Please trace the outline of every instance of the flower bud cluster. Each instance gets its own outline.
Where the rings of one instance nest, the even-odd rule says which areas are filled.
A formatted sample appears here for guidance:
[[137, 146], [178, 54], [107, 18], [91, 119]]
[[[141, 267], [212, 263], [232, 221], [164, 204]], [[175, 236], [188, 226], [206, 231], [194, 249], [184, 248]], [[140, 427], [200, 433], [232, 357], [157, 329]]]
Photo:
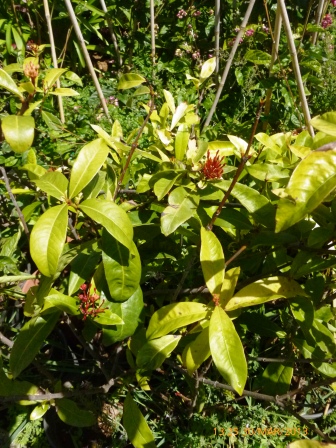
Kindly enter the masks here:
[[36, 85], [35, 84], [35, 81], [39, 74], [39, 70], [40, 66], [32, 61], [29, 61], [24, 67], [24, 75], [29, 78], [31, 79], [32, 84]]
[[82, 293], [78, 295], [80, 302], [79, 308], [80, 312], [84, 315], [83, 320], [85, 320], [89, 316], [96, 317], [96, 315], [100, 313], [104, 313], [104, 309], [101, 308], [103, 303], [97, 304], [100, 298], [97, 292], [95, 287], [93, 295], [90, 292], [91, 285], [82, 284], [80, 288]]
[[333, 22], [332, 17], [330, 14], [326, 14], [323, 18], [321, 22], [321, 26], [325, 29], [332, 25]]
[[182, 19], [187, 16], [187, 12], [185, 10], [181, 9], [182, 10], [179, 10], [176, 16], [180, 19]]

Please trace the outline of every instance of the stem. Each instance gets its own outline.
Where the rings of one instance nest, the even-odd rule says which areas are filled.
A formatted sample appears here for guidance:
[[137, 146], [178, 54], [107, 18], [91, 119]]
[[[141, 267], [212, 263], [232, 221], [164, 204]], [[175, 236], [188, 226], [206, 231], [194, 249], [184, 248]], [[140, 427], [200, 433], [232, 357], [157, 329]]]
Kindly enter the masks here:
[[118, 60], [118, 66], [121, 67], [123, 62], [122, 59], [119, 49], [117, 40], [116, 36], [114, 32], [113, 24], [110, 16], [105, 3], [105, 0], [100, 0], [101, 5], [106, 17], [107, 22], [111, 37]]
[[70, 0], [64, 0], [67, 9], [78, 40], [82, 50], [88, 68], [96, 89], [102, 105], [104, 111], [108, 119], [111, 121], [109, 113], [101, 87], [93, 66], [90, 56], [88, 51], [81, 31], [73, 8]]
[[11, 190], [8, 177], [5, 168], [0, 166], [0, 171], [1, 171], [4, 178], [6, 189], [13, 204], [17, 212], [19, 218], [23, 226], [23, 228], [28, 240], [29, 240], [30, 235], [28, 227], [23, 214]]
[[215, 0], [215, 50], [216, 64], [215, 73], [218, 74], [219, 70], [219, 51], [220, 31], [220, 0]]
[[264, 104], [264, 100], [260, 100], [257, 111], [253, 127], [251, 133], [248, 145], [234, 176], [230, 185], [222, 200], [219, 205], [210, 222], [207, 226], [208, 230], [212, 230], [213, 226], [225, 203], [228, 199], [233, 189], [239, 178], [239, 177], [245, 166], [245, 165], [249, 158], [249, 153], [255, 133], [257, 128], [261, 113], [262, 108]]
[[[52, 24], [49, 7], [48, 0], [43, 0], [44, 7], [45, 11], [45, 15], [47, 23], [50, 43], [52, 59], [54, 68], [58, 68], [58, 64], [55, 46]], [[63, 124], [65, 123], [64, 111], [63, 104], [63, 100], [61, 96], [58, 96], [58, 102], [60, 115], [60, 119]], [[56, 82], [57, 88], [60, 88], [60, 81], [58, 78]]]
[[[328, 0], [319, 0], [319, 3], [317, 8], [316, 15], [315, 19], [316, 25], [319, 25], [321, 21], [322, 15], [324, 8], [325, 2], [326, 4]], [[318, 36], [318, 32], [314, 32], [313, 36], [312, 37], [312, 45], [316, 45], [317, 38]]]
[[305, 95], [304, 88], [300, 71], [296, 49], [294, 40], [291, 29], [290, 23], [285, 5], [284, 0], [278, 0], [278, 7], [280, 10], [286, 34], [294, 71], [296, 80], [298, 87], [301, 104], [303, 111], [306, 126], [311, 136], [314, 137], [314, 131], [312, 125], [310, 124], [311, 118], [308, 106], [308, 103]]
[[252, 11], [254, 5], [256, 0], [250, 0], [247, 10], [241, 25], [240, 30], [237, 35], [231, 51], [224, 70], [213, 104], [210, 110], [203, 127], [202, 132], [209, 126], [218, 103], [224, 86], [231, 66], [240, 41], [245, 31], [246, 26]]
[[134, 153], [138, 145], [139, 140], [148, 121], [154, 109], [154, 92], [152, 86], [149, 86], [150, 90], [150, 96], [151, 96], [149, 109], [148, 113], [143, 122], [139, 130], [133, 143], [132, 143], [130, 151], [124, 167], [119, 178], [117, 187], [114, 193], [114, 194], [113, 198], [114, 202], [117, 196], [124, 177], [128, 168]]
[[152, 64], [154, 70], [155, 60], [156, 51], [155, 40], [155, 15], [154, 4], [154, 0], [150, 0], [150, 18], [151, 38], [151, 52]]

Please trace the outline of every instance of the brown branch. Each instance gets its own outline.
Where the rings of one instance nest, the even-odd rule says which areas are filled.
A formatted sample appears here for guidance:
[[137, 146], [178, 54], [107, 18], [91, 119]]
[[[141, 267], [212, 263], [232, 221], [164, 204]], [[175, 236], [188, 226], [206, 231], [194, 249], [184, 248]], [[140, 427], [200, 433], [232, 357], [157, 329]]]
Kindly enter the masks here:
[[29, 239], [30, 235], [28, 227], [22, 212], [12, 192], [9, 181], [6, 171], [4, 167], [0, 166], [0, 171], [1, 171], [4, 178], [6, 189], [13, 204], [17, 212], [19, 218], [23, 226], [24, 230], [25, 233], [29, 241]]
[[248, 357], [249, 360], [253, 360], [261, 362], [278, 363], [315, 363], [327, 363], [336, 362], [336, 358], [315, 359], [309, 358], [311, 359], [300, 359], [280, 358], [276, 358], [256, 357]]
[[116, 189], [114, 193], [113, 200], [115, 201], [116, 198], [119, 192], [119, 190], [125, 175], [130, 163], [134, 153], [138, 145], [139, 140], [142, 134], [144, 129], [147, 124], [154, 109], [154, 91], [152, 87], [153, 86], [149, 86], [150, 90], [150, 96], [151, 96], [148, 114], [147, 115], [144, 120], [137, 134], [135, 139], [132, 144], [131, 147], [127, 160], [118, 180], [118, 184]]
[[246, 150], [243, 156], [230, 185], [222, 200], [219, 205], [217, 209], [213, 215], [211, 220], [207, 227], [209, 231], [212, 230], [213, 226], [223, 207], [228, 199], [244, 168], [246, 163], [249, 159], [249, 153], [256, 131], [259, 121], [262, 109], [264, 105], [264, 100], [260, 100], [257, 110], [254, 123]]

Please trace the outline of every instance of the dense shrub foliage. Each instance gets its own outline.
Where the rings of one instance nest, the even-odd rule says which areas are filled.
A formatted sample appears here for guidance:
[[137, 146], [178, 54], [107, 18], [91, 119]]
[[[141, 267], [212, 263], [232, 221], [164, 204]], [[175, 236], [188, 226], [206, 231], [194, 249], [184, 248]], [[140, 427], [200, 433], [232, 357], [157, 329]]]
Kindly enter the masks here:
[[335, 1], [266, 1], [141, 2], [67, 1], [55, 3], [29, 1], [18, 4], [5, 0], [0, 6], [1, 91], [0, 202], [0, 343], [1, 446], [204, 447], [236, 446], [309, 448], [335, 445], [336, 324], [335, 305], [336, 139], [334, 29]]

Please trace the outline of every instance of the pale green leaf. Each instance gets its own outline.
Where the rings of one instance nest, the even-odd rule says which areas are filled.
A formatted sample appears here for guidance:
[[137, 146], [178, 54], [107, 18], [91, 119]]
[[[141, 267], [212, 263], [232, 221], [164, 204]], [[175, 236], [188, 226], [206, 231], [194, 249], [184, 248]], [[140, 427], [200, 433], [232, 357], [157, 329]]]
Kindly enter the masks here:
[[11, 350], [9, 365], [14, 379], [32, 362], [39, 351], [42, 345], [57, 323], [59, 318], [59, 312], [57, 312], [44, 317], [38, 316], [31, 319], [21, 328], [17, 337]]
[[28, 150], [31, 146], [33, 142], [34, 138], [34, 133], [35, 121], [33, 117], [29, 116], [8, 115], [2, 118], [2, 131], [7, 142], [11, 147], [13, 151], [18, 153], [22, 153]]
[[232, 297], [237, 284], [240, 273], [240, 267], [236, 267], [226, 271], [225, 276], [220, 294], [220, 305], [224, 308], [225, 306]]
[[[21, 381], [9, 379], [2, 368], [0, 368], [0, 397], [8, 397], [18, 395], [34, 395], [40, 393], [40, 388], [31, 383], [26, 381]], [[36, 403], [36, 401], [20, 400], [19, 403], [21, 405], [32, 405]]]
[[203, 83], [206, 79], [210, 77], [214, 71], [216, 67], [216, 57], [212, 57], [205, 61], [202, 66], [200, 76], [200, 83]]
[[93, 220], [100, 224], [118, 241], [126, 247], [132, 252], [133, 246], [133, 227], [125, 211], [113, 202], [105, 200], [89, 199], [80, 204], [79, 208]]
[[206, 305], [194, 302], [179, 302], [162, 307], [152, 315], [147, 330], [146, 335], [147, 339], [158, 338], [171, 332], [181, 327], [183, 327], [198, 321], [204, 319], [208, 313], [208, 308]]
[[258, 65], [269, 65], [271, 61], [271, 55], [267, 53], [260, 50], [248, 50], [245, 55], [246, 60]]
[[199, 201], [199, 196], [193, 193], [189, 192], [182, 187], [177, 187], [179, 188], [174, 189], [169, 196], [168, 201], [169, 205], [166, 207], [161, 216], [161, 226], [162, 232], [166, 237], [173, 232], [182, 224], [192, 217], [198, 205]]
[[30, 253], [40, 272], [47, 277], [53, 276], [57, 272], [58, 262], [64, 246], [68, 221], [67, 204], [62, 204], [48, 209], [37, 221], [31, 233], [30, 242]]
[[175, 103], [173, 96], [170, 91], [164, 90], [163, 91], [165, 98], [167, 104], [172, 114], [174, 114], [176, 110]]
[[281, 298], [290, 298], [298, 296], [307, 297], [306, 293], [296, 281], [286, 277], [277, 276], [259, 280], [243, 288], [234, 295], [227, 303], [225, 307], [225, 311], [231, 311], [240, 308], [256, 305]]
[[95, 415], [90, 411], [80, 409], [75, 402], [66, 398], [60, 399], [55, 399], [56, 411], [60, 419], [65, 423], [71, 426], [80, 427], [86, 427], [95, 425], [96, 421]]
[[140, 349], [137, 355], [136, 359], [136, 363], [138, 368], [144, 370], [154, 370], [160, 367], [164, 361], [171, 353], [175, 349], [181, 338], [181, 336], [175, 335], [166, 335], [159, 338], [153, 339], [144, 344]]
[[55, 171], [53, 172], [48, 172], [35, 181], [35, 184], [42, 190], [53, 197], [57, 199], [61, 199], [66, 197], [66, 194], [68, 185], [68, 181], [66, 177], [60, 172]]
[[37, 405], [31, 413], [29, 418], [33, 421], [42, 418], [45, 413], [49, 410], [50, 406], [50, 404], [48, 403], [42, 403], [38, 405]]
[[173, 130], [175, 127], [187, 112], [188, 106], [188, 104], [184, 102], [183, 102], [179, 104], [174, 113], [172, 119], [170, 130]]
[[147, 82], [145, 78], [137, 74], [127, 73], [129, 74], [125, 74], [120, 77], [118, 85], [118, 89], [124, 90], [136, 87], [145, 82]]
[[60, 77], [61, 75], [67, 71], [67, 69], [61, 68], [51, 68], [46, 71], [46, 73], [45, 77], [43, 81], [44, 90], [48, 90], [53, 87], [53, 86]]
[[132, 444], [136, 448], [156, 448], [153, 435], [146, 421], [130, 393], [128, 393], [125, 400], [124, 404], [123, 417], [123, 425], [126, 430], [128, 437]]
[[78, 315], [80, 314], [78, 298], [71, 297], [63, 294], [56, 290], [52, 288], [49, 293], [44, 299], [43, 313], [51, 308], [55, 308], [68, 314], [73, 315]]
[[326, 113], [313, 118], [311, 121], [311, 123], [314, 127], [320, 131], [324, 132], [326, 134], [336, 137], [336, 112], [328, 112]]
[[209, 333], [210, 348], [212, 357], [215, 364], [220, 373], [227, 382], [236, 390], [239, 395], [242, 395], [247, 378], [247, 364], [242, 343], [231, 320], [222, 308], [221, 309], [218, 305], [213, 312], [210, 320]]
[[286, 229], [304, 218], [307, 214], [312, 212], [335, 188], [336, 172], [336, 149], [326, 151], [313, 151], [307, 157], [303, 159], [295, 169], [284, 192], [286, 197], [282, 197], [279, 201], [276, 216], [276, 233]]
[[71, 88], [56, 88], [48, 93], [58, 96], [78, 96], [79, 94], [78, 92]]
[[180, 124], [178, 128], [175, 138], [175, 156], [177, 160], [183, 160], [187, 149], [190, 135], [189, 128], [186, 124]]
[[221, 244], [213, 232], [202, 227], [201, 230], [201, 243], [200, 258], [202, 270], [206, 284], [211, 294], [220, 294], [221, 292], [225, 276], [225, 261], [223, 249]]
[[211, 354], [210, 350], [209, 341], [209, 327], [205, 327], [199, 334], [196, 339], [187, 345], [184, 350], [182, 355], [183, 365], [187, 368], [189, 375], [193, 376], [192, 375]]
[[71, 173], [69, 189], [69, 197], [70, 199], [78, 195], [83, 189], [93, 178], [99, 170], [105, 161], [109, 153], [109, 149], [105, 142], [100, 138], [85, 145], [80, 151], [73, 165]]
[[0, 87], [8, 91], [22, 99], [24, 98], [22, 94], [14, 81], [10, 75], [5, 70], [1, 69], [0, 70]]

